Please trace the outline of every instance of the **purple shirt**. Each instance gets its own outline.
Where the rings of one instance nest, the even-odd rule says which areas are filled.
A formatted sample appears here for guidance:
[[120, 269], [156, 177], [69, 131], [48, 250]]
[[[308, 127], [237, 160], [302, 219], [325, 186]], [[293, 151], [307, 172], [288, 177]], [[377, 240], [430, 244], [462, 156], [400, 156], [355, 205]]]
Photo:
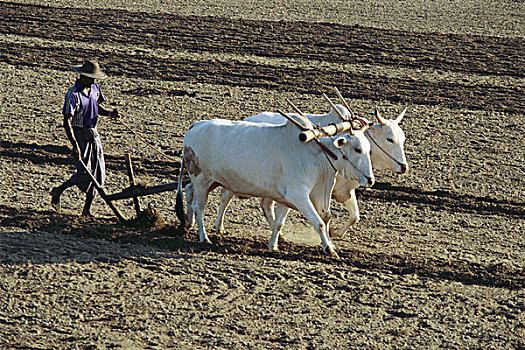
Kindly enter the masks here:
[[98, 104], [103, 102], [106, 100], [100, 89], [100, 86], [96, 83], [92, 84], [89, 96], [83, 92], [84, 88], [77, 79], [73, 87], [69, 89], [65, 97], [65, 100], [62, 112], [64, 116], [69, 114], [73, 115], [73, 120], [72, 125], [77, 127], [92, 128], [96, 127], [98, 116]]

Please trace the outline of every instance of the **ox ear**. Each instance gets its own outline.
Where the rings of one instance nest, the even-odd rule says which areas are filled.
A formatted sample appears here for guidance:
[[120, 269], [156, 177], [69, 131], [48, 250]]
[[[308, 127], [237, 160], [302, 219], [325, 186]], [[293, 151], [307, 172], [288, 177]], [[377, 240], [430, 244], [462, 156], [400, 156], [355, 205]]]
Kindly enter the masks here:
[[380, 124], [384, 126], [385, 124], [386, 126], [386, 119], [385, 119], [381, 116], [377, 107], [375, 109], [375, 114], [377, 119]]
[[335, 140], [333, 142], [334, 146], [338, 148], [342, 148], [347, 142], [346, 138], [341, 136], [342, 137], [339, 137]]
[[408, 107], [404, 107], [406, 108], [396, 117], [395, 122], [397, 123], [401, 122], [401, 121], [403, 118], [406, 112]]

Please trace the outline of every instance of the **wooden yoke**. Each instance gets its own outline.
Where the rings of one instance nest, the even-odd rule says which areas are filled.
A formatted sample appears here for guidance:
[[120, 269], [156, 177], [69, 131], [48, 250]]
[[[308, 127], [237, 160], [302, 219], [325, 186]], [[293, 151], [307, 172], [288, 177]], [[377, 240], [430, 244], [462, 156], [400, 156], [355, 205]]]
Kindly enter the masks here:
[[299, 138], [303, 142], [308, 142], [317, 138], [321, 137], [332, 136], [340, 132], [351, 130], [354, 128], [351, 121], [347, 121], [335, 124], [331, 124], [327, 126], [323, 127], [319, 127], [315, 129], [311, 130], [305, 130], [300, 133]]
[[[305, 132], [309, 131], [313, 131], [316, 129], [308, 129], [304, 126], [291, 117], [287, 115], [283, 112], [280, 110], [278, 110], [278, 114], [279, 113], [285, 118], [291, 122], [299, 128]], [[338, 158], [334, 153], [323, 144], [316, 138], [314, 138], [314, 139], [321, 149], [327, 154], [335, 160], [339, 159]]]

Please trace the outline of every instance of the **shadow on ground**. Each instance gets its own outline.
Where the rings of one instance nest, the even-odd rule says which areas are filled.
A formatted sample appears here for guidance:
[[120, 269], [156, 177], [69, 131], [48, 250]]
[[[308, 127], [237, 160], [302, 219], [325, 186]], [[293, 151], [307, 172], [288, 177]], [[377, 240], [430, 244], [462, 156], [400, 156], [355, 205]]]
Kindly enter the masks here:
[[[0, 227], [15, 227], [30, 231], [40, 231], [75, 237], [100, 239], [125, 244], [138, 244], [147, 245], [170, 251], [189, 253], [209, 252], [266, 257], [291, 261], [318, 262], [340, 265], [352, 266], [362, 269], [385, 271], [400, 275], [411, 274], [436, 279], [448, 280], [471, 284], [518, 289], [525, 288], [525, 270], [512, 268], [501, 264], [485, 265], [460, 261], [453, 261], [430, 257], [405, 256], [366, 252], [353, 249], [339, 249], [340, 260], [324, 254], [319, 246], [306, 246], [282, 241], [278, 252], [268, 251], [263, 237], [237, 237], [231, 234], [211, 238], [212, 244], [202, 244], [198, 242], [196, 234], [186, 232], [178, 227], [177, 223], [166, 222], [154, 215], [146, 215], [139, 219], [122, 222], [112, 218], [85, 218], [77, 216], [59, 214], [49, 211], [24, 210], [0, 205]], [[6, 235], [1, 239], [9, 239]], [[0, 263], [7, 263], [1, 259]], [[72, 262], [76, 258], [72, 256]]]

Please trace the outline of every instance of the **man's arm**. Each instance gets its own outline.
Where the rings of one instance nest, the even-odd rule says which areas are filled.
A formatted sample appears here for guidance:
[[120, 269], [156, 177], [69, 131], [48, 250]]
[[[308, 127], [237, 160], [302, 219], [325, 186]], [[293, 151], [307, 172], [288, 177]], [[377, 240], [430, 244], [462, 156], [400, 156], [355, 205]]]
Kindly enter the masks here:
[[106, 116], [107, 116], [110, 118], [116, 119], [119, 117], [118, 112], [119, 111], [115, 108], [112, 110], [111, 111], [105, 108], [100, 104], [98, 105], [99, 115]]
[[64, 115], [63, 126], [65, 130], [68, 139], [72, 145], [72, 156], [76, 158], [76, 159], [80, 159], [80, 156], [79, 147], [74, 135], [72, 128], [72, 125], [73, 115], [69, 114], [65, 114], [67, 115]]

